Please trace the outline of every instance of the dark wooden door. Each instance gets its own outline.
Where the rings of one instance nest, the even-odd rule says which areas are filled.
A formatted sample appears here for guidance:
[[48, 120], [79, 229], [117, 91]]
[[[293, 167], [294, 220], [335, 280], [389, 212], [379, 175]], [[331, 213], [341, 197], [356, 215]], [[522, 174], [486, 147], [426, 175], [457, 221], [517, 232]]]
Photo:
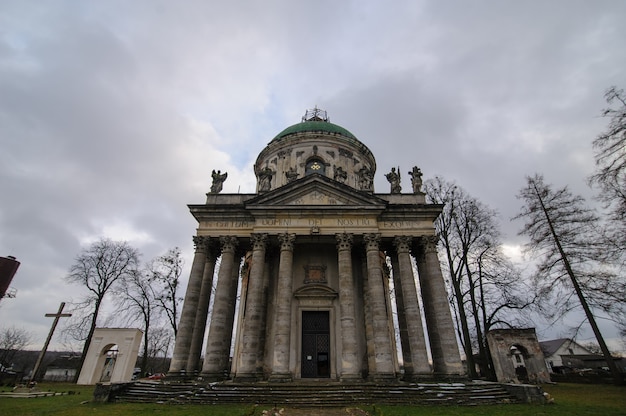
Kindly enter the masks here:
[[329, 315], [329, 311], [302, 311], [302, 343], [301, 374], [302, 378], [326, 378], [330, 377], [330, 338]]

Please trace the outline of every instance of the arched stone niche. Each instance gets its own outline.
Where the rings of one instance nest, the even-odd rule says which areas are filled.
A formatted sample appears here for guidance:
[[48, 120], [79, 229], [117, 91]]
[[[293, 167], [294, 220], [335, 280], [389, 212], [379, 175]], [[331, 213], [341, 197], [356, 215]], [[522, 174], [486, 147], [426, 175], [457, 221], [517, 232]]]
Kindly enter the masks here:
[[[106, 364], [108, 372], [105, 378], [107, 383], [115, 383], [131, 381], [138, 354], [139, 347], [142, 339], [143, 331], [138, 329], [120, 328], [97, 328], [93, 335], [77, 384], [82, 385], [92, 385], [101, 381]], [[117, 352], [113, 358], [114, 362], [107, 361], [107, 357], [111, 358], [109, 352], [113, 346], [117, 346]]]
[[545, 383], [550, 381], [545, 360], [535, 333], [534, 327], [524, 329], [498, 329], [489, 331], [487, 337], [497, 379], [501, 382], [525, 383], [538, 384]]

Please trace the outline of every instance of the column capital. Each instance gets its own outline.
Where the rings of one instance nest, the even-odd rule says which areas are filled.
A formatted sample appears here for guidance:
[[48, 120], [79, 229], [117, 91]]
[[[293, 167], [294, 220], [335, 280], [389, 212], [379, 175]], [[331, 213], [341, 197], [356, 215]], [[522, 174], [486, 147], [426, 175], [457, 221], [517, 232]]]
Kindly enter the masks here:
[[369, 233], [363, 235], [363, 238], [365, 242], [367, 251], [373, 250], [375, 251], [379, 251], [379, 246], [381, 238], [381, 235], [378, 233]]
[[233, 236], [220, 236], [220, 241], [222, 252], [234, 252], [238, 244], [238, 241], [237, 237]]
[[206, 237], [205, 238], [205, 248], [207, 260], [207, 262], [216, 260], [220, 253], [220, 248], [216, 238]]
[[208, 238], [204, 236], [193, 236], [193, 240], [194, 246], [196, 252], [206, 252], [207, 248], [207, 244]]
[[295, 239], [296, 239], [296, 234], [290, 233], [280, 233], [282, 234], [278, 234], [278, 239], [281, 244], [281, 251], [285, 250], [292, 251], [293, 251]]
[[256, 250], [265, 249], [268, 239], [268, 234], [264, 233], [252, 233], [250, 239], [251, 245], [252, 243], [253, 250]]
[[424, 236], [420, 237], [419, 241], [422, 251], [423, 249], [424, 254], [429, 253], [436, 252], [439, 239], [439, 235], [434, 235], [432, 236]]
[[341, 234], [336, 234], [337, 246], [338, 250], [341, 251], [346, 250], [350, 250], [352, 246], [353, 242], [353, 234], [349, 233], [339, 233]]
[[393, 242], [394, 246], [398, 254], [401, 253], [406, 253], [410, 252], [411, 245], [413, 238], [414, 237], [408, 236], [395, 236]]

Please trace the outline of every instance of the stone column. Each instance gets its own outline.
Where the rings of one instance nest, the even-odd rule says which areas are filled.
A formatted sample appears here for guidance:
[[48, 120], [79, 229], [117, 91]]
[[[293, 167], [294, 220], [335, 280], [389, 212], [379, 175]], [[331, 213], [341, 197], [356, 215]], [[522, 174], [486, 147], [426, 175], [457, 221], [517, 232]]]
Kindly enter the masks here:
[[187, 373], [195, 374], [200, 370], [199, 365], [203, 339], [204, 339], [211, 293], [213, 284], [213, 278], [215, 270], [216, 260], [219, 254], [219, 250], [208, 236], [205, 241], [206, 247], [206, 258], [198, 304], [190, 350], [187, 366]]
[[262, 316], [263, 308], [262, 302], [263, 298], [263, 275], [265, 268], [265, 255], [268, 238], [267, 234], [251, 234], [251, 242], [253, 247], [252, 256], [246, 301], [243, 320], [242, 337], [242, 348], [238, 358], [239, 364], [235, 378], [242, 381], [255, 381], [259, 379], [262, 374], [261, 368], [258, 367], [259, 357], [259, 340], [261, 332], [261, 325], [264, 320]]
[[292, 381], [292, 375], [289, 370], [291, 326], [291, 316], [293, 269], [293, 252], [296, 235], [285, 233], [277, 235], [281, 244], [278, 276], [276, 306], [274, 328], [275, 326], [273, 359], [272, 364], [272, 372], [270, 380], [275, 381]]
[[404, 312], [406, 320], [408, 340], [410, 352], [409, 361], [413, 369], [414, 376], [423, 375], [430, 375], [431, 371], [428, 359], [424, 333], [412, 265], [410, 257], [410, 246], [413, 238], [407, 236], [399, 236], [394, 238], [394, 244], [397, 252], [401, 289], [403, 298]]
[[451, 313], [448, 300], [448, 296], [436, 249], [438, 237], [434, 236], [427, 236], [420, 239], [419, 252], [417, 259], [417, 264], [424, 305], [424, 312], [429, 336], [434, 373], [449, 375], [463, 375], [463, 370]]
[[405, 379], [411, 379], [414, 373], [413, 364], [411, 360], [411, 352], [408, 334], [403, 295], [402, 288], [400, 269], [397, 252], [392, 252], [390, 256], [391, 257], [392, 273], [394, 285], [394, 289], [399, 333], [403, 361], [404, 375]]
[[230, 350], [232, 337], [238, 279], [236, 273], [239, 262], [235, 255], [238, 239], [233, 236], [220, 237], [222, 253], [215, 296], [207, 340], [205, 357], [201, 374], [208, 381], [218, 381], [227, 378]]
[[361, 377], [359, 366], [359, 362], [355, 319], [354, 288], [351, 249], [354, 235], [346, 233], [336, 235], [338, 254], [339, 294], [342, 348], [341, 370], [340, 379], [348, 381], [360, 379]]
[[364, 239], [366, 246], [367, 271], [368, 276], [367, 281], [367, 289], [369, 293], [369, 301], [372, 317], [376, 368], [370, 369], [370, 377], [377, 379], [387, 379], [395, 377], [394, 363], [387, 310], [385, 289], [380, 261], [380, 251], [379, 247], [380, 235], [376, 234], [365, 234]]
[[180, 376], [186, 374], [186, 369], [189, 357], [198, 303], [201, 290], [206, 253], [206, 242], [205, 237], [199, 236], [194, 236], [193, 240], [195, 247], [195, 254], [191, 269], [190, 276], [185, 296], [179, 325], [175, 342], [175, 346], [168, 374], [172, 376]]

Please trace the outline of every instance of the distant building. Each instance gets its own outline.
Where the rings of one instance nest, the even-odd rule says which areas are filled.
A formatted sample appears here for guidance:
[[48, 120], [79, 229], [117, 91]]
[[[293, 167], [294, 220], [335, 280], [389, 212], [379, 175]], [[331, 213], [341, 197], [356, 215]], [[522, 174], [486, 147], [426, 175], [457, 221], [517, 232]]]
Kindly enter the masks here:
[[[552, 373], [565, 373], [576, 370], [587, 369], [608, 369], [606, 360], [604, 356], [600, 354], [595, 354], [587, 348], [568, 338], [561, 338], [559, 339], [539, 342], [545, 357], [548, 370]], [[621, 358], [614, 358], [619, 369], [624, 372], [625, 360]]]
[[43, 381], [60, 381], [69, 382], [73, 381], [80, 361], [80, 355], [69, 354], [61, 356], [55, 359], [47, 366], [43, 377]]

